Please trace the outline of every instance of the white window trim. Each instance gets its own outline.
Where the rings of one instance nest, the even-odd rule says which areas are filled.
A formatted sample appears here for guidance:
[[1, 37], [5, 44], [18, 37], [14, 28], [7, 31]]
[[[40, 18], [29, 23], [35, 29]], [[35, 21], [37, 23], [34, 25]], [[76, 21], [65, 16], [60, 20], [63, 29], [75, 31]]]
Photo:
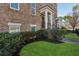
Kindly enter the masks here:
[[20, 4], [18, 2], [18, 9], [11, 7], [11, 2], [10, 4], [10, 8], [18, 11], [20, 10]]
[[[31, 6], [31, 11], [32, 15], [36, 15], [36, 2], [35, 4], [35, 8], [32, 7], [32, 3]], [[32, 8], [35, 9], [35, 14], [32, 13]]]
[[19, 23], [8, 23], [8, 25], [17, 25], [21, 26], [21, 24]]
[[19, 28], [18, 32], [20, 32], [20, 28], [21, 24], [19, 23], [8, 23], [9, 27], [9, 34], [10, 33], [15, 33], [15, 30], [11, 30], [10, 26], [11, 27], [12, 26], [19, 26]]
[[38, 25], [31, 24], [30, 26], [32, 27], [36, 27]]

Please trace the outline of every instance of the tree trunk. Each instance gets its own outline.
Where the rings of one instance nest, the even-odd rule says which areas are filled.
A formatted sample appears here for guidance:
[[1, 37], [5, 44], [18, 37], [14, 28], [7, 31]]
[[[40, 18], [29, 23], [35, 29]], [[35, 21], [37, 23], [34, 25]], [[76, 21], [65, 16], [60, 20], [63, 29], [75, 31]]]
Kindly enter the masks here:
[[75, 31], [75, 27], [73, 27], [73, 33]]

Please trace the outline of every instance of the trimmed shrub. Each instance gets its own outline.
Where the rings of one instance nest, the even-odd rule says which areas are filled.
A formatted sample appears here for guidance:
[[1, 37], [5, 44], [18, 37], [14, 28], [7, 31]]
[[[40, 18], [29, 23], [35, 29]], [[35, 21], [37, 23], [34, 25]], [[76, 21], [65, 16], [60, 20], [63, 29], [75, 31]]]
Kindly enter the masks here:
[[22, 35], [22, 39], [25, 41], [29, 42], [37, 37], [34, 36], [36, 36], [36, 32], [23, 32]]
[[61, 27], [61, 29], [63, 29], [67, 30], [66, 27]]
[[36, 36], [36, 32], [27, 32], [15, 33], [11, 33], [11, 34], [7, 32], [3, 32], [5, 33], [0, 33], [0, 56], [10, 56], [14, 55], [17, 51], [17, 49], [19, 49], [25, 45], [25, 44], [30, 42], [32, 41], [30, 40], [35, 41]]
[[76, 29], [75, 32], [79, 37], [79, 29]]
[[46, 39], [44, 40], [48, 39], [48, 32], [45, 30], [40, 30], [36, 32], [36, 39], [41, 39], [39, 40], [43, 39], [41, 40]]
[[28, 32], [14, 33], [10, 33], [12, 34], [5, 32], [7, 33], [0, 33], [0, 55], [3, 56], [10, 56], [14, 55], [17, 51], [17, 49], [19, 49], [24, 46], [24, 45], [33, 41], [35, 41], [36, 37], [36, 34], [40, 33], [38, 32], [39, 33], [35, 32]]
[[[18, 43], [21, 39], [21, 36], [23, 36], [19, 33], [9, 34], [11, 33], [0, 33], [0, 55], [6, 56], [7, 55], [8, 56], [13, 55], [14, 52], [16, 52], [16, 48]], [[19, 45], [18, 44], [18, 46], [19, 46]]]
[[52, 37], [53, 41], [58, 41], [62, 40], [64, 35], [67, 31], [63, 29], [58, 29], [60, 30], [54, 29], [50, 32], [52, 33]]

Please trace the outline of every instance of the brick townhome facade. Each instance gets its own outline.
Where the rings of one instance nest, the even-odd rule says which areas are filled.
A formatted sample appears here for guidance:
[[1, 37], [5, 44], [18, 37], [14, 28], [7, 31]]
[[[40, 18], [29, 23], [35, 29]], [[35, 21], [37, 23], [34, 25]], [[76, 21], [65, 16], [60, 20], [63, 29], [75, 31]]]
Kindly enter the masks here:
[[[35, 26], [35, 29], [38, 30], [42, 29], [43, 28], [47, 29], [48, 28], [48, 24], [47, 26], [48, 22], [49, 21], [48, 19], [51, 19], [51, 21], [49, 23], [52, 23], [50, 24], [51, 26], [50, 25], [51, 28], [55, 26], [54, 23], [55, 25], [55, 19], [57, 16], [57, 5], [54, 3], [49, 4], [51, 3], [36, 3], [36, 14], [34, 15], [32, 15], [31, 4], [32, 3], [20, 3], [19, 6], [19, 10], [15, 10], [11, 8], [10, 7], [10, 3], [0, 3], [0, 32], [8, 32], [12, 29], [17, 29], [17, 27], [18, 25], [21, 27], [18, 27], [19, 28], [21, 32], [30, 31], [31, 31], [31, 27]], [[14, 26], [13, 28], [9, 28], [13, 26]], [[49, 13], [49, 18], [48, 16]], [[47, 21], [45, 20], [48, 20], [48, 21]]]

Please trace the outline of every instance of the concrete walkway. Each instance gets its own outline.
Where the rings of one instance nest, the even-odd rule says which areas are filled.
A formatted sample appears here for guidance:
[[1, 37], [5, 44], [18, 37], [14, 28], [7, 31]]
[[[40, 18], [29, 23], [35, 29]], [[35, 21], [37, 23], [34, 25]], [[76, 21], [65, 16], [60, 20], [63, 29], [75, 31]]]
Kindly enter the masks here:
[[66, 42], [74, 44], [78, 44], [79, 46], [79, 40], [72, 40], [67, 38], [63, 38], [65, 39], [61, 40], [62, 42]]

